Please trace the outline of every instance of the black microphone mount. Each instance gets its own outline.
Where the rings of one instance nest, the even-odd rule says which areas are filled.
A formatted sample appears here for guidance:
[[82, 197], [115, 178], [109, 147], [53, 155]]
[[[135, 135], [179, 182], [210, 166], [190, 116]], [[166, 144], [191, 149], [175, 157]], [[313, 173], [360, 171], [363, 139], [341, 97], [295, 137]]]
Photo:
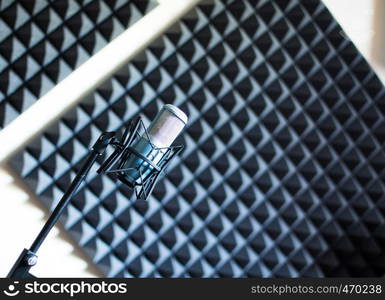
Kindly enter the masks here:
[[[115, 150], [100, 167], [97, 172], [106, 174], [116, 178], [134, 190], [137, 198], [141, 200], [147, 200], [158, 180], [160, 175], [162, 174], [174, 156], [178, 154], [183, 149], [183, 145], [167, 147], [157, 147], [153, 144], [141, 118], [137, 118], [135, 122], [130, 122], [126, 128], [120, 140], [115, 139], [112, 144], [115, 148]], [[133, 147], [141, 138], [145, 138], [147, 147], [151, 149], [146, 149], [146, 156]], [[133, 171], [137, 172], [139, 176], [137, 181], [128, 180], [128, 175]], [[161, 159], [156, 162], [150, 159], [161, 155]], [[134, 162], [133, 166], [127, 167], [127, 163], [130, 159]], [[142, 172], [142, 169], [146, 169], [150, 172]]]

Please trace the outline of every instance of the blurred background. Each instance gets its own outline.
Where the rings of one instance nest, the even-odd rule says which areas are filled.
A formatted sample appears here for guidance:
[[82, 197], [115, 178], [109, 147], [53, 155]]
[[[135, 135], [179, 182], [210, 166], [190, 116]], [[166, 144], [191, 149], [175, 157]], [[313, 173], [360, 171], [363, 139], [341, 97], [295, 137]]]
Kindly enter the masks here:
[[[47, 210], [32, 192], [11, 168], [3, 166], [0, 172], [0, 189], [1, 193], [0, 208], [0, 234], [2, 247], [0, 258], [0, 275], [5, 276], [13, 264], [22, 248], [28, 247], [46, 220]], [[345, 39], [350, 39], [369, 63], [383, 83], [385, 79], [385, 52], [384, 29], [385, 5], [383, 0], [322, 0], [343, 29], [340, 33]], [[64, 229], [62, 225], [57, 225], [44, 244], [39, 253], [39, 262], [32, 272], [39, 277], [87, 277], [102, 276], [102, 272], [97, 268], [77, 245]], [[148, 41], [153, 41], [156, 35], [161, 35], [166, 28], [153, 28], [158, 22], [151, 22], [150, 17], [167, 20], [169, 26], [177, 20], [200, 1], [178, 0], [162, 0], [152, 4], [135, 16], [125, 28], [123, 27], [110, 35], [110, 40], [105, 39], [95, 53], [102, 49], [107, 48], [116, 37], [140, 26], [140, 32], [148, 36]], [[128, 47], [138, 50], [132, 52], [131, 57], [127, 55], [125, 62], [146, 46], [146, 42], [138, 42], [132, 41]], [[35, 116], [37, 123], [42, 118], [57, 118], [47, 105], [47, 110]], [[64, 74], [63, 79], [80, 66], [87, 67], [86, 61], [93, 55], [92, 51], [86, 55], [85, 59]], [[119, 50], [112, 50], [113, 45], [107, 52], [100, 51], [99, 62], [103, 60], [103, 55], [115, 55]], [[0, 0], [1, 5], [5, 7], [8, 1]], [[172, 13], [165, 14], [171, 7], [175, 7]], [[7, 18], [4, 14], [0, 14], [0, 20]], [[94, 79], [96, 83], [101, 81], [102, 77]], [[58, 110], [66, 108], [65, 102]], [[176, 8], [176, 1], [183, 4]], [[5, 126], [12, 121], [5, 121]], [[87, 83], [90, 89], [93, 85]], [[25, 123], [26, 128], [31, 123]], [[131, 36], [128, 32], [127, 39]], [[5, 63], [0, 60], [0, 65]], [[3, 30], [0, 24], [0, 32]], [[79, 99], [82, 93], [78, 93]]]

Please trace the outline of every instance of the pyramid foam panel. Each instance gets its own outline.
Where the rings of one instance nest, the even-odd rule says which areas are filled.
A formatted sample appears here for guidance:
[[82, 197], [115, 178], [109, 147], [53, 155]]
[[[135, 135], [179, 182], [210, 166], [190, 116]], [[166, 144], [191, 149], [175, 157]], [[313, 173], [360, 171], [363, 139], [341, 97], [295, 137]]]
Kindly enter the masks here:
[[138, 1], [124, 0], [120, 1], [114, 0], [98, 1], [80, 0], [57, 0], [53, 1], [39, 0], [0, 0], [0, 128], [5, 126], [79, 66], [114, 38], [139, 19], [157, 4], [155, 0], [142, 0]]
[[147, 277], [299, 277], [380, 276], [385, 273], [385, 152], [385, 89], [367, 63], [346, 36], [320, 0], [230, 1], [203, 1], [156, 41], [14, 158], [11, 163], [41, 200], [52, 210], [97, 138], [104, 131], [122, 130], [127, 121], [140, 114], [148, 124], [165, 102], [180, 106], [189, 116], [189, 125], [178, 141], [185, 145], [184, 152], [173, 162], [147, 202], [136, 201], [128, 189], [106, 177], [97, 175], [94, 168], [67, 210], [62, 222], [71, 235], [106, 276]]

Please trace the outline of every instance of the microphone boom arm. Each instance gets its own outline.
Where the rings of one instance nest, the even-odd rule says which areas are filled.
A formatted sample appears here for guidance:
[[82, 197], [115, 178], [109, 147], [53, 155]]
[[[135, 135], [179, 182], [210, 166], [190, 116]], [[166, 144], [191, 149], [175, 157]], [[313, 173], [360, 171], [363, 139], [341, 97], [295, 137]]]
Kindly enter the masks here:
[[91, 168], [94, 164], [99, 156], [103, 154], [108, 145], [114, 141], [115, 137], [115, 132], [103, 132], [101, 135], [93, 146], [90, 153], [87, 158], [87, 159], [81, 168], [77, 173], [71, 184], [62, 197], [38, 235], [32, 244], [29, 250], [28, 249], [24, 249], [13, 266], [10, 272], [8, 273], [7, 278], [34, 278], [35, 276], [29, 273], [30, 268], [37, 264], [37, 256], [36, 254], [38, 250], [50, 231], [56, 223], [73, 197], [81, 183], [83, 182]]

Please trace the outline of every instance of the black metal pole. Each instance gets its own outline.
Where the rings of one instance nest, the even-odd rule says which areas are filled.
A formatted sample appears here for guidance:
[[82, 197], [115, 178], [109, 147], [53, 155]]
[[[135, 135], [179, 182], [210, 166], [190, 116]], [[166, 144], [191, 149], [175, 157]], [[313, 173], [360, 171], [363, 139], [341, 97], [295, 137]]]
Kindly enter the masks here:
[[36, 253], [48, 234], [52, 228], [56, 223], [63, 212], [67, 206], [80, 185], [85, 178], [91, 168], [99, 155], [99, 153], [93, 151], [89, 156], [84, 164], [59, 202], [55, 208], [47, 221], [34, 241], [31, 246], [30, 249], [31, 252]]
[[36, 238], [32, 244], [29, 250], [24, 249], [8, 275], [7, 278], [12, 278], [35, 277], [29, 273], [29, 270], [37, 261], [36, 253], [52, 228], [56, 223], [77, 190], [82, 181], [83, 181], [93, 165], [96, 161], [99, 155], [101, 155], [114, 138], [115, 133], [111, 132], [107, 132], [102, 134], [92, 148], [92, 150], [87, 159], [66, 191]]

